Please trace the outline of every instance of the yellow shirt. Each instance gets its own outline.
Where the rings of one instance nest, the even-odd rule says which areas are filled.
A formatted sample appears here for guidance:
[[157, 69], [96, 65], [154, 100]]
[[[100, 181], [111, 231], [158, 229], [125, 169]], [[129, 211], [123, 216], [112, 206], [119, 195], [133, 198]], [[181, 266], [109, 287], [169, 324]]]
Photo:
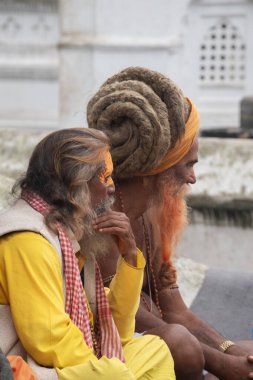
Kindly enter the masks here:
[[[18, 335], [27, 352], [39, 363], [45, 366], [62, 368], [85, 363], [90, 360], [97, 360], [92, 351], [85, 343], [81, 332], [72, 322], [69, 315], [65, 313], [63, 285], [63, 280], [59, 255], [51, 244], [43, 237], [37, 233], [27, 231], [8, 234], [0, 238], [0, 304], [10, 304], [15, 327]], [[139, 303], [139, 296], [142, 284], [145, 261], [140, 251], [137, 251], [137, 267], [132, 267], [121, 258], [119, 258], [116, 275], [107, 293], [109, 304], [123, 344], [127, 343], [133, 336], [135, 325], [135, 316]]]

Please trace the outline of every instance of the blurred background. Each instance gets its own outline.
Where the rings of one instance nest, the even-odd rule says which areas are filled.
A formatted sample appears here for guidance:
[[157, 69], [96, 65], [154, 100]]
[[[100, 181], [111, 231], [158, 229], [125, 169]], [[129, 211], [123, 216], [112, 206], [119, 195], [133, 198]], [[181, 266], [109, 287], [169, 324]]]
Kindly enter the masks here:
[[253, 139], [253, 0], [245, 0], [69, 0], [0, 0], [0, 209], [8, 204], [8, 193], [14, 180], [23, 171], [32, 148], [43, 135], [56, 128], [86, 126], [85, 108], [90, 97], [107, 77], [128, 66], [138, 65], [157, 70], [168, 76], [178, 84], [186, 95], [194, 100], [201, 114], [200, 160], [196, 168], [198, 182], [193, 186], [188, 202], [191, 207], [190, 222], [178, 251], [179, 255], [212, 267], [230, 268], [251, 271], [253, 267]]

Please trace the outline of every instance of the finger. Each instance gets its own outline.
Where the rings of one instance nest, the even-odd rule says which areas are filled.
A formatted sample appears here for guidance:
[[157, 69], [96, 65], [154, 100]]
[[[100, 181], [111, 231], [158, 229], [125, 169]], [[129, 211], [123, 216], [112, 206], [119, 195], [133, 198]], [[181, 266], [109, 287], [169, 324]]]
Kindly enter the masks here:
[[95, 224], [93, 224], [93, 227], [96, 229], [104, 228], [109, 227], [119, 227], [124, 229], [128, 231], [130, 230], [130, 225], [127, 223], [123, 221], [108, 220]]
[[94, 218], [93, 221], [98, 222], [106, 220], [109, 218], [111, 218], [119, 220], [128, 220], [128, 217], [123, 213], [113, 211], [109, 211], [109, 212], [104, 213]]
[[105, 219], [93, 221], [92, 225], [95, 226], [101, 225], [104, 224], [110, 224], [115, 225], [119, 224], [120, 225], [124, 225], [129, 226], [130, 224], [128, 220], [119, 219], [111, 218], [107, 218]]
[[102, 233], [108, 234], [115, 235], [123, 239], [127, 239], [129, 236], [129, 235], [126, 230], [119, 227], [106, 227], [102, 228], [99, 228], [98, 231]]
[[253, 355], [248, 355], [247, 357], [247, 361], [252, 364], [253, 364]]
[[94, 227], [94, 230], [99, 232], [106, 231], [110, 229], [110, 230], [114, 230], [120, 232], [121, 234], [126, 236], [131, 235], [131, 231], [130, 230], [118, 225], [112, 226], [114, 225], [106, 225], [102, 226]]
[[93, 226], [102, 226], [104, 224], [109, 225], [107, 224], [115, 225], [130, 226], [130, 224], [129, 220], [123, 219], [122, 218], [108, 217], [109, 218], [105, 218], [98, 220], [94, 220], [92, 223]]
[[93, 227], [96, 229], [108, 227], [112, 226], [112, 227], [114, 226], [126, 229], [126, 230], [130, 230], [131, 229], [130, 226], [129, 221], [123, 220], [116, 220], [113, 218], [109, 218], [109, 219], [93, 223]]

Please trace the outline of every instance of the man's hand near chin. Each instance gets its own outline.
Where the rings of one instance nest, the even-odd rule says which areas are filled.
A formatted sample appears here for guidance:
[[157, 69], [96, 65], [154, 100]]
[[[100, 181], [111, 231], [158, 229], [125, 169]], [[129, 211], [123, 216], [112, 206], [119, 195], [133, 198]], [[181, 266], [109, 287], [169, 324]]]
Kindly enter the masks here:
[[93, 227], [96, 231], [104, 234], [108, 234], [116, 237], [119, 251], [123, 258], [131, 265], [136, 266], [136, 255], [137, 249], [134, 236], [132, 230], [128, 217], [124, 213], [120, 212], [113, 211], [110, 209], [95, 218], [92, 223]]

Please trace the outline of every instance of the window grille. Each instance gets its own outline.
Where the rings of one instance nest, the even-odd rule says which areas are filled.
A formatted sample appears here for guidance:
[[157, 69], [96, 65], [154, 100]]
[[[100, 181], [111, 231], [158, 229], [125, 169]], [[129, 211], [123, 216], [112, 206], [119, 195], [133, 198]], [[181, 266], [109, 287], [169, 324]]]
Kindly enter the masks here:
[[216, 24], [210, 27], [205, 35], [201, 44], [200, 45], [200, 53], [199, 80], [201, 85], [233, 85], [239, 86], [244, 83], [245, 77], [246, 45], [236, 26], [234, 25], [228, 20], [223, 19]]

